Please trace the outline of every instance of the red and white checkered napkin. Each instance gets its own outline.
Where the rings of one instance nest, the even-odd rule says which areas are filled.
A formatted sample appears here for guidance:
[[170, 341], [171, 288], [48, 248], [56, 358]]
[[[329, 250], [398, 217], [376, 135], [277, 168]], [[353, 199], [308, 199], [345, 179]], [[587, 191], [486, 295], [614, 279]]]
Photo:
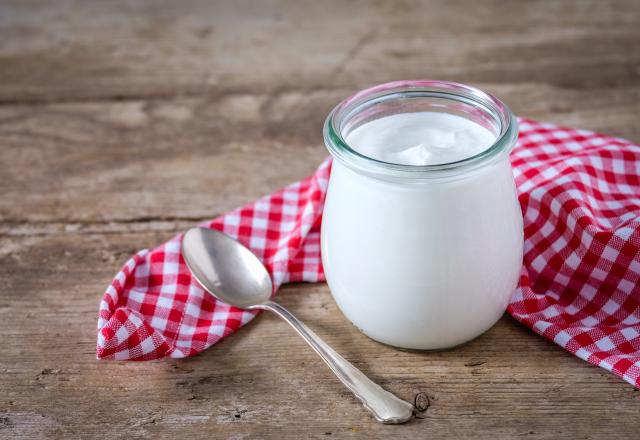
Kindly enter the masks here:
[[[589, 132], [521, 119], [519, 141], [511, 156], [524, 217], [525, 235], [524, 263], [519, 286], [512, 299], [508, 310], [517, 320], [581, 358], [615, 373], [633, 385], [640, 386], [640, 147], [628, 141]], [[253, 319], [256, 313], [231, 307], [206, 294], [192, 278], [180, 256], [180, 235], [154, 249], [140, 251], [127, 262], [107, 290], [100, 304], [96, 357], [120, 360], [149, 360], [167, 356], [177, 358], [193, 355], [206, 349]], [[330, 169], [330, 160], [326, 160], [311, 177], [204, 224], [237, 238], [261, 258], [272, 275], [275, 288], [286, 282], [319, 282], [324, 280], [320, 257], [320, 220]]]

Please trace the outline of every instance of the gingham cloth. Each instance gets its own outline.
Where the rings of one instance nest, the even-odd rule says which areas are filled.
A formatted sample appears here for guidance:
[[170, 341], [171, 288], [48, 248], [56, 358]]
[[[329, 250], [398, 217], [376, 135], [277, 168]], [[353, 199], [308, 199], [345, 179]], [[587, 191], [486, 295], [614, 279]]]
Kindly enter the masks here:
[[[519, 285], [507, 310], [518, 321], [582, 359], [611, 371], [633, 385], [640, 385], [640, 147], [628, 141], [591, 132], [520, 119], [520, 137], [511, 157], [523, 213], [525, 238], [524, 262]], [[100, 304], [96, 356], [101, 359], [146, 360], [166, 357], [181, 358], [199, 353], [252, 320], [258, 313], [231, 307], [206, 294], [191, 276], [180, 254], [181, 234], [153, 250], [142, 250], [127, 262], [108, 288]], [[204, 224], [233, 236], [251, 249], [266, 265], [272, 276], [275, 288], [287, 282], [320, 282], [324, 280], [320, 256], [320, 225], [324, 198], [332, 162], [327, 158], [312, 176]]]

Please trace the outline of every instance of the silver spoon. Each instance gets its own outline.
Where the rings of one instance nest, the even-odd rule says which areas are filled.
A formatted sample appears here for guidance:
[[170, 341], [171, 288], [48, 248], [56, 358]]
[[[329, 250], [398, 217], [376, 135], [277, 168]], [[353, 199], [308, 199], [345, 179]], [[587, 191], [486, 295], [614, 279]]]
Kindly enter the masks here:
[[232, 238], [216, 230], [201, 228], [191, 228], [184, 236], [182, 242], [182, 254], [192, 274], [206, 291], [218, 299], [230, 305], [245, 309], [259, 309], [272, 311], [289, 323], [317, 353], [335, 374], [353, 393], [373, 415], [377, 421], [387, 424], [397, 424], [407, 422], [413, 416], [413, 405], [384, 390], [332, 349], [311, 330], [282, 306], [270, 300], [272, 292], [272, 282], [267, 270], [256, 256], [248, 249]]

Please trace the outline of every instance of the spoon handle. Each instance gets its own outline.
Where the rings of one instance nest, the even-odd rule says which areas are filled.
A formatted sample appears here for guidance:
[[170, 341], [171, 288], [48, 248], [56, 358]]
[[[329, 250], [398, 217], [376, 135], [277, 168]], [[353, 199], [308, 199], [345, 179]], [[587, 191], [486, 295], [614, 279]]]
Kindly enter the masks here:
[[353, 393], [374, 416], [380, 422], [386, 424], [400, 424], [408, 421], [413, 416], [413, 405], [395, 396], [372, 381], [360, 371], [336, 352], [311, 330], [286, 309], [272, 300], [254, 307], [272, 311], [289, 323], [317, 353], [346, 387], [350, 389]]

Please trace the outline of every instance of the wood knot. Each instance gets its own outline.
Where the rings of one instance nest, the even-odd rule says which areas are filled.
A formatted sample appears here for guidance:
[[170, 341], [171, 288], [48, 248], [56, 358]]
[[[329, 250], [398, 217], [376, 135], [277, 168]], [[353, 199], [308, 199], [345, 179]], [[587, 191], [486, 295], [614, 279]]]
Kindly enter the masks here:
[[416, 412], [420, 413], [424, 413], [429, 408], [430, 404], [430, 400], [427, 394], [422, 392], [417, 394], [416, 393], [414, 400], [414, 406], [416, 410]]

